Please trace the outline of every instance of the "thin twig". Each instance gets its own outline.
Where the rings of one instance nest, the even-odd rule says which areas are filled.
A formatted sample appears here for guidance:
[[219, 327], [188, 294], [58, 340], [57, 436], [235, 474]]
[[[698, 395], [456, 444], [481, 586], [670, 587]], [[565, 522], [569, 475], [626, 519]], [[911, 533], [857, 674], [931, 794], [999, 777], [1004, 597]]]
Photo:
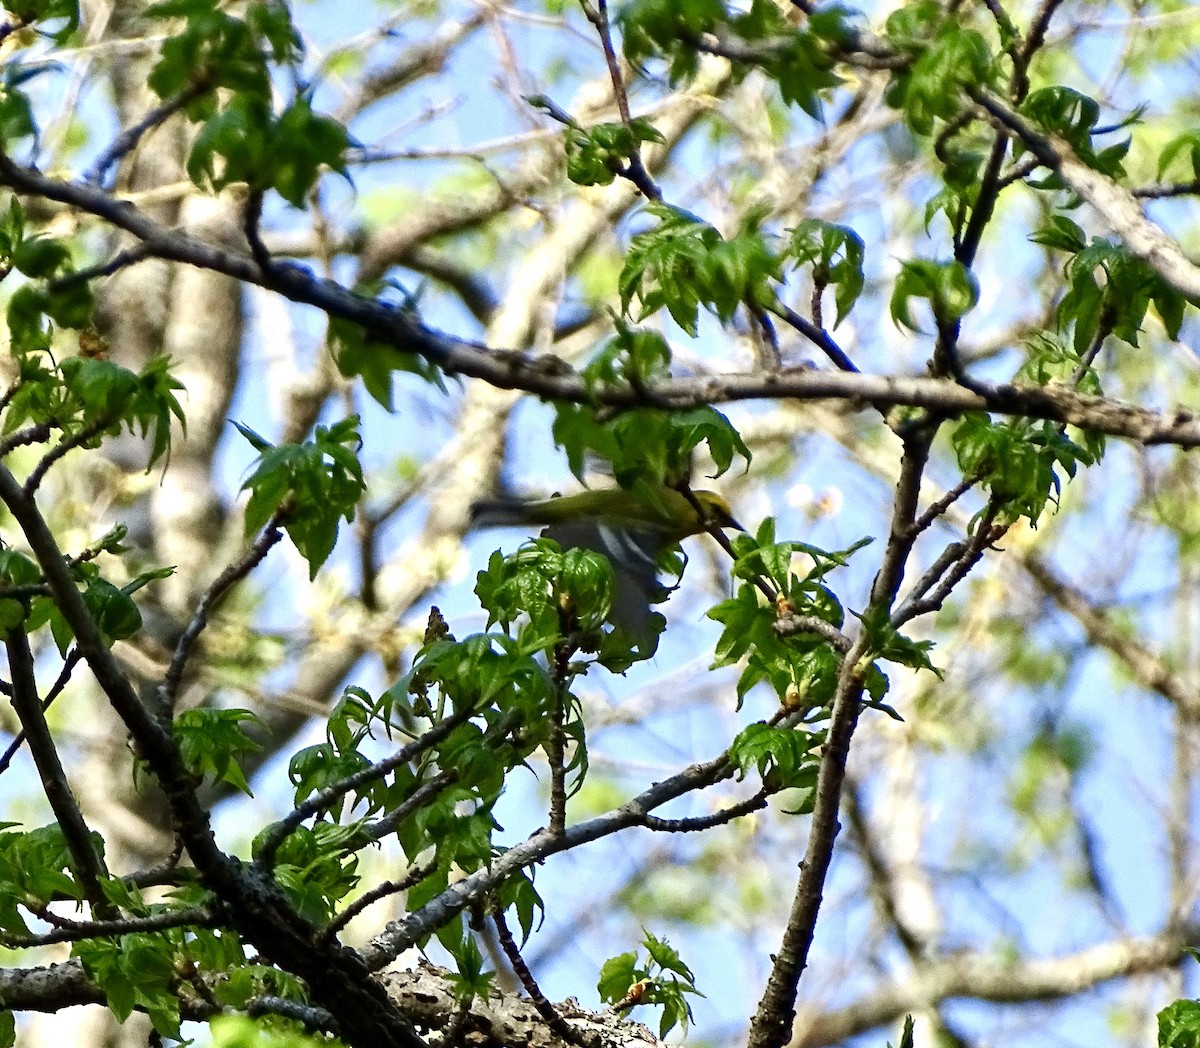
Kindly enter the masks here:
[[[595, 0], [594, 7], [591, 0], [581, 0], [585, 15], [595, 28], [600, 39], [616, 102], [622, 123], [628, 127], [632, 126], [632, 118], [626, 89], [618, 60], [613, 46], [609, 24], [607, 0]], [[640, 146], [635, 138], [635, 144], [629, 156], [629, 161], [621, 173], [649, 199], [659, 201], [663, 198], [661, 191], [645, 167], [641, 157]]]
[[642, 825], [646, 828], [658, 832], [682, 833], [705, 831], [728, 823], [766, 807], [771, 794], [769, 790], [763, 787], [751, 797], [712, 814], [705, 816], [675, 819], [666, 819], [649, 815], [643, 817]]
[[774, 629], [777, 634], [784, 637], [807, 633], [818, 634], [844, 656], [853, 645], [849, 637], [830, 623], [814, 615], [803, 615], [792, 613], [786, 613], [778, 616], [774, 624]]
[[83, 180], [86, 184], [100, 185], [109, 169], [115, 165], [136, 147], [143, 136], [208, 91], [210, 87], [201, 81], [186, 88], [178, 95], [148, 112], [142, 119], [121, 133], [100, 155], [84, 175]]
[[768, 308], [825, 353], [836, 367], [847, 373], [859, 373], [859, 369], [825, 329], [813, 323], [781, 302], [776, 301]]
[[723, 753], [714, 760], [691, 765], [677, 774], [650, 786], [640, 794], [617, 807], [591, 819], [567, 827], [564, 834], [556, 836], [544, 827], [496, 857], [489, 865], [452, 884], [419, 910], [393, 922], [360, 951], [372, 972], [381, 969], [406, 950], [479, 900], [489, 895], [515, 872], [542, 862], [551, 856], [609, 836], [631, 826], [639, 825], [644, 814], [688, 793], [706, 788], [732, 776], [735, 770], [727, 755]]
[[777, 372], [782, 369], [783, 362], [777, 333], [768, 313], [759, 306], [748, 306], [752, 321], [761, 332], [760, 347], [763, 352], [762, 366], [769, 372]]
[[74, 285], [110, 276], [122, 269], [138, 263], [154, 255], [151, 245], [143, 242], [133, 245], [118, 252], [105, 262], [68, 273], [49, 282], [50, 290], [61, 290]]
[[[142, 888], [174, 883], [179, 880], [179, 865], [184, 849], [184, 843], [181, 837], [176, 834], [171, 853], [160, 863], [152, 867], [126, 875], [121, 879], [127, 884], [134, 887]], [[196, 871], [189, 869], [182, 872], [193, 878]]]
[[415, 865], [399, 880], [382, 882], [369, 890], [349, 905], [323, 928], [319, 932], [314, 941], [318, 947], [330, 941], [356, 917], [371, 905], [391, 895], [406, 891], [428, 876], [436, 867], [436, 859], [423, 864]]
[[[548, 823], [551, 834], [560, 835], [565, 831], [567, 798], [566, 775], [565, 705], [569, 699], [570, 661], [576, 649], [570, 641], [564, 639], [555, 646], [553, 672], [554, 693], [549, 721], [549, 735], [546, 746], [546, 751], [550, 774], [550, 789]], [[566, 612], [560, 614], [560, 629], [564, 636], [569, 636], [571, 631]]]
[[[892, 616], [892, 625], [897, 628], [917, 617], [938, 611], [953, 590], [981, 559], [986, 551], [1002, 538], [1008, 529], [1008, 525], [996, 525], [992, 523], [999, 509], [999, 505], [993, 501], [984, 512], [984, 516], [967, 542], [950, 544], [939, 559], [937, 566], [941, 567], [954, 552], [959, 555], [944, 568], [945, 576], [926, 597], [908, 598]], [[925, 578], [934, 575], [932, 569]]]
[[896, 626], [916, 616], [909, 613], [910, 606], [917, 604], [939, 581], [952, 566], [960, 561], [969, 546], [966, 541], [949, 542], [913, 586], [911, 591], [893, 615], [892, 622]]
[[42, 457], [27, 477], [23, 490], [26, 498], [31, 498], [52, 466], [72, 450], [84, 444], [112, 425], [113, 419], [98, 420], [63, 438]]
[[8, 932], [0, 932], [0, 942], [10, 949], [21, 949], [129, 934], [151, 932], [183, 927], [210, 927], [217, 917], [212, 907], [201, 906], [190, 908], [163, 912], [144, 917], [91, 921], [76, 921], [65, 918], [43, 907], [33, 911], [39, 919], [54, 926], [54, 931], [32, 935], [20, 935]]
[[451, 771], [442, 771], [419, 787], [403, 801], [381, 818], [363, 826], [363, 832], [371, 841], [378, 841], [395, 831], [398, 826], [415, 811], [425, 806], [448, 787], [458, 780], [458, 773]]
[[566, 1042], [587, 1048], [589, 1040], [567, 1022], [545, 996], [528, 966], [525, 962], [504, 917], [504, 913], [497, 907], [491, 914], [498, 940], [506, 958], [529, 997], [531, 1003], [553, 1033]]
[[[66, 686], [75, 667], [81, 659], [81, 655], [77, 647], [72, 647], [67, 654], [57, 679], [42, 701], [42, 711], [47, 710]], [[5, 773], [26, 738], [26, 729], [20, 728], [13, 740], [0, 757], [0, 774]], [[4, 596], [11, 596], [11, 591], [5, 591]]]
[[1164, 184], [1131, 188], [1132, 196], [1143, 199], [1161, 199], [1200, 194], [1200, 179], [1196, 179], [1189, 182]]
[[19, 628], [11, 628], [4, 640], [12, 682], [12, 705], [25, 731], [46, 798], [62, 831], [82, 893], [91, 906], [93, 913], [105, 919], [116, 919], [119, 911], [106, 899], [99, 882], [107, 873], [67, 778], [37, 692], [33, 658], [27, 635]]
[[256, 861], [258, 865], [269, 869], [273, 866], [275, 853], [289, 834], [307, 819], [329, 808], [334, 802], [361, 786], [381, 778], [400, 766], [410, 762], [449, 735], [454, 729], [474, 716], [475, 710], [469, 707], [458, 711], [434, 725], [427, 731], [391, 756], [318, 791], [272, 826], [263, 836]]
[[274, 268], [274, 262], [262, 239], [260, 228], [264, 196], [261, 190], [253, 189], [248, 193], [243, 216], [243, 229], [253, 257], [263, 275], [270, 274]]
[[177, 642], [168, 670], [157, 690], [161, 716], [169, 720], [171, 716], [186, 665], [195, 643], [206, 626], [212, 613], [229, 591], [263, 561], [272, 547], [282, 539], [280, 525], [287, 511], [281, 508], [273, 514], [260, 534], [239, 560], [227, 566], [210, 585], [198, 605], [190, 621]]
[[[52, 431], [49, 423], [40, 423], [14, 432], [0, 440], [0, 459], [4, 458], [13, 450], [20, 447], [43, 442], [48, 439]], [[0, 412], [4, 409], [11, 398], [20, 388], [19, 383], [9, 389], [0, 401]]]
[[982, 472], [977, 471], [965, 477], [956, 485], [936, 500], [919, 516], [914, 521], [912, 527], [915, 534], [920, 534], [926, 530], [939, 518], [960, 498], [973, 488], [982, 478]]

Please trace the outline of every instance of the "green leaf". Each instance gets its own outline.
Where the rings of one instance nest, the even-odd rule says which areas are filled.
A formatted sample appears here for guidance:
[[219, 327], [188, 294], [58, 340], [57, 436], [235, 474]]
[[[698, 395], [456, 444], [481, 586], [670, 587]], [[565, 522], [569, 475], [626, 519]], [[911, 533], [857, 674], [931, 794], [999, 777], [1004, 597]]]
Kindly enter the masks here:
[[1023, 516], [1036, 524], [1047, 503], [1061, 488], [1060, 471], [1072, 477], [1079, 464], [1088, 465], [1094, 460], [1091, 453], [1075, 443], [1051, 422], [1016, 419], [994, 422], [985, 414], [970, 413], [963, 416], [953, 431], [952, 442], [964, 475], [979, 476], [983, 482], [1004, 505], [1004, 513], [1013, 521]]
[[765, 784], [776, 790], [803, 785], [811, 785], [817, 760], [813, 749], [818, 739], [799, 729], [777, 727], [759, 723], [750, 725], [737, 735], [729, 751], [729, 757], [740, 771], [739, 779], [743, 779], [750, 770], [756, 770]]
[[18, 270], [33, 279], [50, 278], [70, 260], [70, 251], [62, 241], [48, 239], [41, 236], [36, 236], [20, 242], [11, 253], [12, 264]]
[[725, 7], [721, 0], [632, 0], [619, 9], [616, 19], [621, 31], [625, 56], [634, 67], [639, 67], [649, 58], [661, 55], [668, 61], [668, 77], [672, 85], [693, 76], [698, 66], [698, 53], [687, 41], [702, 33], [709, 32], [725, 18]]
[[960, 262], [939, 263], [927, 260], [903, 261], [901, 271], [896, 281], [890, 301], [891, 316], [896, 325], [918, 330], [911, 313], [911, 299], [927, 299], [938, 325], [954, 323], [972, 309], [978, 301], [979, 289], [975, 276]]
[[902, 7], [887, 18], [886, 37], [899, 50], [909, 52], [913, 57], [912, 62], [897, 68], [885, 95], [888, 104], [903, 111], [908, 125], [917, 135], [931, 135], [936, 120], [950, 121], [957, 117], [965, 102], [961, 85], [988, 86], [993, 78], [993, 61], [986, 41], [980, 33], [963, 25], [957, 16], [944, 13], [934, 0], [922, 0]]
[[463, 935], [457, 942], [447, 943], [443, 940], [456, 964], [457, 972], [451, 975], [449, 981], [457, 1000], [470, 1000], [476, 997], [488, 997], [496, 972], [485, 970], [484, 959], [475, 935]]
[[1029, 239], [1035, 243], [1073, 253], [1083, 250], [1087, 243], [1087, 237], [1082, 228], [1065, 216], [1056, 214], [1051, 216], [1049, 225], [1031, 235]]
[[276, 159], [269, 169], [269, 185], [294, 207], [302, 208], [322, 169], [327, 168], [343, 176], [352, 185], [345, 164], [345, 154], [351, 143], [346, 127], [330, 117], [313, 112], [308, 93], [299, 95], [276, 120], [269, 133]]
[[248, 710], [201, 707], [180, 713], [173, 723], [172, 729], [184, 762], [191, 772], [199, 776], [211, 775], [215, 780], [229, 784], [249, 796], [253, 795], [241, 769], [239, 760], [260, 750], [262, 746], [249, 736], [242, 725], [248, 722], [262, 729], [261, 723], [256, 715]]
[[780, 278], [780, 261], [753, 219], [733, 238], [726, 240], [713, 228], [685, 210], [653, 202], [646, 210], [660, 220], [657, 226], [633, 237], [618, 282], [623, 311], [627, 316], [635, 297], [641, 305], [639, 320], [665, 307], [678, 325], [695, 337], [699, 305], [704, 304], [724, 322], [728, 322], [742, 303], [766, 303], [772, 296], [768, 281]]
[[3, 84], [0, 88], [0, 142], [6, 150], [11, 150], [24, 139], [36, 136], [38, 132], [29, 98], [18, 86], [27, 76], [21, 75], [19, 63], [14, 62], [5, 66], [3, 77]]
[[[660, 1037], [664, 1037], [676, 1025], [687, 1026], [693, 1018], [685, 995], [698, 995], [691, 971], [669, 944], [644, 929], [644, 946], [651, 957], [645, 967], [639, 966], [636, 953], [625, 953], [609, 959], [602, 967], [597, 988], [603, 1001], [625, 1008], [637, 1004], [653, 1004], [663, 1006], [660, 1022]], [[665, 972], [673, 973], [664, 977]]]
[[1161, 151], [1157, 168], [1157, 180], [1162, 181], [1167, 171], [1180, 155], [1186, 153], [1189, 169], [1188, 179], [1200, 179], [1200, 130], [1189, 130], [1172, 139]]
[[1059, 85], [1053, 85], [1031, 92], [1020, 106], [1020, 111], [1047, 131], [1066, 140], [1079, 158], [1085, 163], [1110, 177], [1118, 179], [1124, 177], [1124, 170], [1120, 162], [1129, 148], [1130, 140], [1096, 151], [1093, 141], [1100, 115], [1100, 105], [1093, 99], [1072, 88]]
[[313, 112], [309, 95], [300, 94], [279, 116], [272, 115], [267, 101], [253, 94], [235, 95], [228, 104], [208, 118], [195, 139], [187, 161], [188, 175], [197, 186], [218, 190], [235, 183], [244, 183], [261, 192], [272, 188], [295, 207], [302, 208], [323, 167], [348, 177], [343, 154], [351, 143], [346, 129], [332, 118]]
[[315, 924], [323, 924], [333, 916], [337, 902], [347, 896], [358, 883], [357, 858], [350, 853], [368, 842], [356, 826], [344, 827], [319, 822], [312, 828], [301, 826], [292, 831], [279, 847], [273, 871], [275, 878], [303, 918]]
[[864, 287], [864, 242], [850, 227], [809, 218], [792, 230], [785, 256], [794, 259], [797, 267], [812, 265], [812, 280], [819, 289], [831, 285], [836, 288], [835, 301], [837, 312], [834, 327], [839, 325], [857, 300]]
[[136, 604], [128, 594], [103, 579], [97, 579], [88, 586], [83, 595], [84, 601], [96, 625], [109, 643], [132, 636], [141, 628], [142, 618]]
[[291, 25], [288, 6], [280, 3], [260, 3], [251, 5], [242, 19], [205, 0], [170, 0], [150, 5], [142, 14], [152, 18], [187, 19], [182, 31], [175, 27], [161, 45], [161, 58], [148, 76], [148, 86], [166, 102], [198, 85], [208, 89], [184, 108], [191, 120], [204, 120], [212, 115], [216, 107], [217, 89], [225, 89], [233, 95], [232, 103], [263, 109], [271, 104], [271, 73], [269, 62], [295, 62], [301, 55], [300, 39]]
[[[27, 831], [0, 832], [0, 927], [21, 934], [29, 934], [20, 907], [47, 905], [57, 898], [82, 899], [82, 891], [73, 876], [73, 861], [60, 827], [54, 824]], [[96, 835], [93, 839], [99, 854], [103, 854], [103, 843]]]
[[154, 358], [137, 374], [107, 360], [84, 357], [68, 357], [59, 367], [68, 399], [60, 404], [56, 420], [66, 432], [88, 429], [104, 434], [116, 434], [123, 429], [152, 439], [148, 467], [169, 450], [173, 423], [178, 422], [182, 429], [185, 425], [183, 410], [174, 393], [184, 386], [169, 373], [167, 358]]
[[305, 802], [311, 795], [339, 782], [348, 776], [364, 769], [369, 763], [363, 755], [351, 747], [343, 750], [327, 741], [302, 748], [291, 757], [288, 767], [288, 777], [295, 788], [294, 803], [299, 805]]
[[639, 979], [644, 978], [646, 973], [637, 967], [637, 953], [627, 952], [608, 959], [602, 966], [597, 986], [597, 990], [602, 1001], [610, 1004], [621, 1000]]
[[545, 913], [544, 903], [533, 884], [532, 875], [521, 872], [509, 878], [504, 884], [499, 893], [499, 902], [506, 909], [515, 908], [522, 933], [520, 945], [525, 945], [533, 931], [540, 927]]
[[[317, 426], [313, 439], [302, 444], [286, 444], [261, 450], [254, 471], [242, 486], [251, 493], [246, 509], [245, 526], [247, 536], [255, 534], [286, 501], [290, 504], [282, 525], [296, 547], [307, 561], [313, 578], [332, 551], [338, 532], [340, 519], [353, 520], [357, 504], [365, 489], [365, 481], [356, 454], [361, 442], [358, 431], [359, 417], [352, 416], [330, 427]], [[267, 443], [251, 431], [245, 430], [244, 434], [257, 448]]]
[[9, 548], [0, 548], [0, 586], [31, 586], [41, 582], [43, 577], [40, 569], [28, 556]]
[[73, 955], [79, 958], [88, 974], [104, 993], [110, 1009], [121, 1023], [137, 1008], [144, 1009], [159, 1035], [179, 1037], [180, 1003], [175, 990], [175, 949], [165, 935], [131, 933], [112, 939], [85, 940], [74, 944]]
[[778, 88], [783, 102], [798, 106], [815, 120], [823, 119], [822, 93], [841, 84], [843, 80], [835, 71], [834, 56], [839, 48], [849, 42], [848, 11], [835, 5], [809, 14], [806, 26], [800, 29], [787, 21], [778, 5], [762, 0], [755, 0], [748, 11], [732, 20], [732, 29], [750, 41], [768, 39], [775, 43], [756, 63], [734, 62], [735, 73], [739, 75], [756, 64]]
[[[416, 375], [446, 392], [442, 375], [436, 366], [424, 357], [368, 335], [361, 325], [339, 318], [331, 318], [329, 324], [329, 339], [338, 368], [345, 377], [360, 377], [368, 393], [389, 413], [393, 412], [393, 380], [396, 373], [408, 373]], [[383, 284], [377, 284], [358, 289], [360, 293], [374, 298], [386, 288]], [[398, 308], [415, 316], [415, 301], [409, 296]]]
[[702, 259], [722, 239], [716, 230], [689, 213], [666, 205], [652, 204], [646, 209], [660, 220], [657, 226], [633, 238], [618, 280], [623, 312], [628, 315], [634, 297], [642, 303], [640, 316], [645, 317], [665, 306], [678, 325], [695, 336], [700, 294], [695, 286]]
[[665, 939], [660, 939], [647, 930], [643, 928], [643, 943], [652, 961], [665, 971], [673, 971], [689, 983], [694, 983], [694, 976], [691, 970], [683, 961], [678, 952]]
[[617, 333], [597, 353], [583, 370], [583, 377], [589, 388], [610, 387], [643, 387], [655, 381], [669, 377], [672, 354], [669, 344], [659, 332], [630, 325], [622, 317], [616, 316], [613, 321]]
[[1158, 1048], [1200, 1048], [1200, 1001], [1186, 1000], [1177, 1001], [1161, 1010], [1157, 1015], [1158, 1025]]
[[627, 125], [623, 123], [604, 123], [585, 129], [579, 126], [571, 126], [566, 132], [567, 174], [570, 180], [579, 185], [608, 185], [621, 173], [625, 171], [632, 157], [640, 154], [640, 145], [645, 142], [664, 143], [664, 137], [645, 118], [635, 118]]

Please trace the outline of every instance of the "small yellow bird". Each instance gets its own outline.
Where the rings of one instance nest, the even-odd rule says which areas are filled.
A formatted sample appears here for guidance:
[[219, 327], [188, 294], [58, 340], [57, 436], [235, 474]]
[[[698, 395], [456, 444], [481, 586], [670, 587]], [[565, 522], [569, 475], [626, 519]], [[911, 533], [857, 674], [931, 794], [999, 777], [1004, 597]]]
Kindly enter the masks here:
[[657, 643], [657, 632], [651, 628], [651, 606], [664, 600], [669, 590], [658, 581], [659, 554], [685, 539], [714, 527], [742, 529], [733, 516], [730, 505], [721, 495], [709, 490], [690, 491], [690, 498], [675, 488], [664, 486], [645, 493], [619, 488], [602, 488], [540, 500], [496, 499], [477, 502], [472, 513], [474, 527], [545, 525], [541, 536], [555, 541], [564, 549], [587, 549], [607, 556], [613, 568], [616, 583], [609, 620], [635, 640], [644, 655], [652, 652]]

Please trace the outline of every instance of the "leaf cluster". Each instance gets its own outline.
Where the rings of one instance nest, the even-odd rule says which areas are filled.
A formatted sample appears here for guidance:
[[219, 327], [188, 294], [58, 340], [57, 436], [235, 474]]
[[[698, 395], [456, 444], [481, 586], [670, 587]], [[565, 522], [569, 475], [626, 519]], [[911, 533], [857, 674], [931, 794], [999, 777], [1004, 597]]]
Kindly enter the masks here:
[[840, 325], [862, 292], [864, 285], [863, 269], [865, 246], [860, 236], [850, 227], [815, 219], [806, 219], [791, 231], [788, 252], [796, 267], [811, 266], [811, 278], [818, 294], [831, 285], [835, 287], [836, 317], [834, 327]]
[[[1055, 85], [1032, 92], [1021, 105], [1021, 112], [1032, 119], [1045, 130], [1066, 141], [1078, 158], [1091, 167], [1111, 178], [1118, 180], [1124, 178], [1125, 172], [1121, 162], [1128, 151], [1131, 143], [1129, 138], [1106, 147], [1097, 148], [1094, 139], [1099, 133], [1100, 106], [1095, 100], [1070, 87]], [[1052, 174], [1039, 184], [1039, 188], [1060, 189], [1064, 186], [1059, 176]], [[1015, 155], [1020, 156], [1021, 151], [1019, 145]]]
[[628, 123], [604, 123], [585, 129], [577, 125], [570, 128], [566, 134], [567, 176], [573, 183], [583, 186], [611, 184], [618, 175], [624, 173], [631, 157], [638, 153], [642, 144], [648, 142], [662, 144], [665, 140], [649, 121], [643, 118], [634, 118]]
[[635, 297], [640, 305], [638, 320], [665, 308], [678, 325], [694, 337], [701, 303], [712, 310], [723, 322], [728, 322], [743, 302], [761, 307], [773, 300], [768, 281], [780, 278], [780, 260], [750, 222], [740, 233], [727, 241], [717, 230], [690, 213], [671, 205], [650, 203], [646, 210], [660, 221], [656, 226], [633, 237], [618, 282], [623, 312], [628, 314]]
[[361, 444], [358, 416], [353, 415], [331, 426], [317, 425], [313, 438], [302, 443], [275, 446], [241, 423], [234, 424], [259, 453], [254, 470], [242, 486], [251, 493], [245, 513], [245, 527], [248, 537], [261, 529], [277, 513], [286, 532], [308, 563], [312, 579], [334, 549], [340, 520], [353, 521], [357, 504], [366, 487], [357, 452]]
[[675, 949], [667, 941], [644, 929], [643, 945], [648, 956], [642, 962], [637, 952], [623, 953], [607, 960], [602, 967], [597, 987], [602, 1000], [620, 1009], [640, 1005], [654, 1005], [662, 1008], [659, 1025], [659, 1037], [664, 1038], [677, 1024], [685, 1030], [693, 1018], [687, 996], [704, 996], [696, 989], [694, 975]]
[[962, 85], [987, 86], [996, 78], [995, 64], [984, 36], [959, 15], [948, 11], [935, 0], [920, 0], [901, 7], [888, 17], [885, 28], [886, 39], [900, 52], [911, 56], [911, 61], [899, 67], [894, 73], [885, 96], [887, 103], [903, 112], [907, 125], [918, 135], [929, 136], [937, 120], [952, 121], [958, 117], [964, 105]]
[[778, 5], [768, 0], [753, 0], [747, 8], [730, 8], [720, 0], [633, 0], [622, 8], [617, 20], [622, 31], [624, 55], [636, 69], [651, 59], [660, 59], [667, 64], [667, 78], [673, 85], [693, 77], [698, 70], [700, 49], [706, 34], [736, 42], [736, 47], [726, 51], [738, 81], [754, 70], [760, 70], [777, 86], [785, 103], [796, 105], [815, 119], [822, 117], [821, 94], [843, 82], [834, 70], [836, 49], [847, 40], [850, 11], [836, 4], [811, 13], [802, 28], [789, 24]]
[[1019, 418], [996, 421], [981, 413], [968, 413], [955, 425], [951, 439], [963, 475], [977, 478], [991, 492], [994, 504], [998, 507], [1000, 520], [1013, 521], [1025, 516], [1035, 526], [1049, 499], [1057, 503], [1062, 483], [1060, 472], [1073, 477], [1079, 465], [1091, 465], [1096, 453], [1072, 441], [1058, 425], [1050, 421]]
[[[839, 630], [845, 620], [845, 609], [825, 579], [833, 570], [844, 566], [863, 543], [841, 552], [829, 552], [801, 541], [776, 541], [774, 519], [767, 518], [754, 535], [742, 534], [733, 538], [734, 577], [741, 580], [733, 597], [718, 604], [707, 614], [723, 627], [715, 648], [714, 668], [738, 664], [743, 666], [737, 685], [738, 706], [753, 686], [766, 681], [787, 709], [803, 709], [822, 717], [833, 699], [841, 657], [829, 642], [815, 633], [783, 637], [776, 628], [777, 608], [785, 604], [798, 614], [812, 616]], [[776, 608], [762, 601], [756, 581], [767, 580], [779, 595]], [[811, 563], [807, 571], [798, 570], [806, 558]]]
[[[83, 600], [104, 641], [108, 643], [131, 637], [142, 628], [142, 616], [132, 595], [149, 583], [169, 577], [175, 570], [170, 567], [151, 569], [140, 573], [120, 587], [105, 579], [94, 559], [102, 553], [119, 555], [128, 551], [121, 544], [127, 532], [125, 526], [117, 526], [84, 555], [72, 560], [70, 570], [74, 581], [81, 587]], [[30, 634], [48, 624], [60, 654], [65, 654], [75, 636], [53, 597], [47, 593], [41, 570], [25, 554], [9, 549], [0, 549], [0, 630], [19, 628]]]
[[351, 142], [344, 125], [312, 109], [311, 91], [302, 90], [276, 114], [272, 94], [272, 64], [297, 64], [304, 53], [287, 5], [279, 0], [260, 0], [236, 15], [215, 0], [168, 0], [151, 6], [146, 15], [165, 20], [185, 19], [182, 29], [168, 37], [147, 83], [166, 102], [182, 96], [188, 99], [185, 111], [191, 120], [201, 123], [187, 160], [187, 173], [196, 185], [217, 190], [239, 182], [258, 192], [273, 189], [294, 207], [301, 207], [325, 167], [348, 177], [344, 155]]
[[[78, 901], [82, 899], [82, 891], [74, 875], [72, 859], [61, 829], [56, 823], [26, 831], [14, 830], [18, 823], [4, 823], [0, 835], [0, 927], [4, 932], [28, 935], [30, 931], [21, 909], [38, 912], [57, 900], [68, 899]], [[97, 837], [95, 843], [102, 855], [103, 842]]]
[[1060, 331], [1072, 326], [1075, 353], [1083, 355], [1097, 338], [1102, 339], [1112, 334], [1135, 347], [1149, 308], [1153, 304], [1170, 339], [1178, 339], [1187, 300], [1143, 260], [1133, 255], [1125, 245], [1104, 237], [1089, 239], [1081, 228], [1065, 215], [1052, 215], [1048, 224], [1030, 237], [1034, 242], [1072, 255], [1063, 267], [1068, 288], [1058, 305], [1057, 318]]

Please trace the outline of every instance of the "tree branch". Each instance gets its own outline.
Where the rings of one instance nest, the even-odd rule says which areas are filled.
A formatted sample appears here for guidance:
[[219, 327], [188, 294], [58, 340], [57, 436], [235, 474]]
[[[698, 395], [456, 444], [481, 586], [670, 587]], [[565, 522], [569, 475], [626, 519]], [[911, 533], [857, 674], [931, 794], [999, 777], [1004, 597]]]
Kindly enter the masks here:
[[[0, 156], [0, 181], [20, 192], [45, 196], [83, 209], [146, 241], [156, 256], [222, 272], [295, 301], [316, 306], [332, 316], [361, 324], [372, 336], [430, 361], [448, 375], [479, 378], [498, 388], [523, 390], [546, 399], [624, 408], [647, 405], [670, 409], [761, 399], [808, 401], [834, 399], [863, 404], [920, 407], [949, 416], [973, 410], [1041, 418], [1148, 444], [1171, 444], [1187, 448], [1200, 446], [1200, 419], [1186, 411], [1159, 412], [1069, 390], [1023, 383], [992, 384], [977, 382], [972, 390], [947, 380], [799, 370], [674, 378], [640, 388], [591, 386], [560, 359], [492, 348], [435, 331], [403, 311], [358, 296], [330, 280], [315, 277], [304, 267], [273, 262], [267, 274], [249, 256], [222, 250], [185, 233], [161, 227], [132, 206], [85, 185], [56, 181]], [[1195, 274], [1195, 289], [1200, 299], [1200, 268], [1186, 264]], [[1183, 258], [1176, 244], [1172, 245], [1173, 257]]]
[[116, 918], [119, 912], [105, 897], [99, 882], [107, 874], [69, 783], [44, 714], [42, 702], [37, 692], [33, 658], [27, 635], [18, 627], [8, 629], [5, 642], [12, 688], [11, 701], [24, 730], [48, 802], [62, 831], [83, 896], [91, 906], [93, 914], [106, 919]]
[[1045, 166], [1059, 175], [1067, 185], [1092, 206], [1109, 229], [1123, 240], [1128, 248], [1194, 304], [1200, 304], [1200, 267], [1187, 258], [1177, 243], [1143, 213], [1136, 197], [1128, 190], [1085, 164], [1077, 157], [1068, 143], [1041, 130], [1007, 103], [990, 92], [968, 85], [966, 91], [1001, 127], [1017, 137]]
[[1053, 1000], [1080, 994], [1110, 979], [1160, 971], [1177, 964], [1185, 948], [1200, 935], [1200, 927], [1194, 926], [1141, 938], [1118, 939], [1055, 958], [1016, 957], [1005, 961], [993, 953], [952, 955], [926, 964], [909, 979], [880, 986], [845, 1008], [815, 1016], [807, 1016], [790, 1048], [809, 1048], [840, 1043], [910, 1013], [953, 998], [1004, 1003], [1016, 1003]]

